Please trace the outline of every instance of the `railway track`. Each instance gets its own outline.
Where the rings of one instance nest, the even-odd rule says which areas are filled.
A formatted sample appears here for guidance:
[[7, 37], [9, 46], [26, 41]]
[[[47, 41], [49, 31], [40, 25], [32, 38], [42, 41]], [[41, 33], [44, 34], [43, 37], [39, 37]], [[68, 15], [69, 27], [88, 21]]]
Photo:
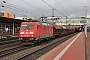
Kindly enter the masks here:
[[16, 47], [11, 49], [5, 50], [0, 52], [0, 57], [2, 57], [10, 54], [16, 52], [29, 48], [31, 47], [29, 46], [30, 47], [20, 46], [18, 47]]
[[4, 38], [2, 38], [1, 37], [0, 42], [6, 41], [13, 40], [19, 39], [19, 37], [8, 37]]
[[[44, 42], [44, 43], [41, 44], [37, 46], [32, 45], [32, 46], [21, 46], [21, 47], [17, 47], [18, 48], [10, 49], [10, 50], [2, 51], [2, 52], [0, 52], [0, 58], [1, 60], [9, 60], [10, 59], [10, 60], [27, 60], [27, 57], [30, 57], [31, 59], [30, 60], [34, 60], [36, 59], [48, 51], [49, 51], [55, 47], [61, 44], [62, 43], [67, 40], [76, 34], [75, 33], [64, 37], [53, 40], [52, 41], [50, 41], [47, 43]], [[43, 52], [41, 52], [42, 50]], [[33, 57], [33, 56], [35, 56]], [[43, 50], [44, 50], [44, 51]], [[40, 51], [40, 52], [39, 51]], [[34, 54], [34, 55], [33, 54]]]
[[[15, 38], [11, 38], [7, 39], [9, 38], [5, 39], [0, 39], [0, 53], [5, 51], [6, 50], [14, 48], [20, 46], [20, 44], [21, 44], [19, 39], [16, 37]], [[4, 55], [8, 53], [4, 53], [3, 55]], [[1, 53], [0, 56], [2, 55]]]
[[5, 41], [0, 42], [0, 45], [4, 45], [12, 43], [19, 42], [21, 40], [16, 39], [18, 40], [11, 40], [7, 41], [9, 40]]
[[20, 37], [10, 37], [8, 38], [4, 38], [0, 39], [0, 46], [10, 44], [15, 43], [20, 41], [19, 38]]

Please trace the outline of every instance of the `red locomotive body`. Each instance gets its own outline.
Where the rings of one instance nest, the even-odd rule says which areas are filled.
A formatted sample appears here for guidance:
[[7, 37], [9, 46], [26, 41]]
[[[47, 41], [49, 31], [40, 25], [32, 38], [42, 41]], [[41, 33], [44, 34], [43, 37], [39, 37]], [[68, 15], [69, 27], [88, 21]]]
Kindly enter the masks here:
[[49, 38], [53, 36], [53, 29], [51, 25], [47, 24], [46, 25], [39, 22], [23, 22], [21, 23], [20, 32], [20, 38], [23, 39], [27, 39], [25, 40], [21, 40], [25, 42], [27, 41], [28, 42], [33, 42], [34, 40], [34, 42], [37, 41], [38, 41], [44, 38]]

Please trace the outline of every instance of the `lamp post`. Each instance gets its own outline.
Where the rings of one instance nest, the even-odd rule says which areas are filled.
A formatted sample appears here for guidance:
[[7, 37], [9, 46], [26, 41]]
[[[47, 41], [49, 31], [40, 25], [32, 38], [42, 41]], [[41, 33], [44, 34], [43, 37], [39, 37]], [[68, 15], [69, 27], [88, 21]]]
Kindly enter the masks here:
[[66, 17], [66, 26], [67, 24], [67, 15]]
[[85, 17], [86, 21], [84, 29], [85, 35], [87, 38], [87, 6], [83, 6], [86, 8], [86, 13]]

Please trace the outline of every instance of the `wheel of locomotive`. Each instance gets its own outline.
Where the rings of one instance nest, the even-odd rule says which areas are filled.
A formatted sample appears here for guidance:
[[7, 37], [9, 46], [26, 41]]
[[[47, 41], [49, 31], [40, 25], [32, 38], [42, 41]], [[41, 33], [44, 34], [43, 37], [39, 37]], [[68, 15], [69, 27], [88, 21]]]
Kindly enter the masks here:
[[48, 37], [47, 40], [48, 41], [51, 39]]

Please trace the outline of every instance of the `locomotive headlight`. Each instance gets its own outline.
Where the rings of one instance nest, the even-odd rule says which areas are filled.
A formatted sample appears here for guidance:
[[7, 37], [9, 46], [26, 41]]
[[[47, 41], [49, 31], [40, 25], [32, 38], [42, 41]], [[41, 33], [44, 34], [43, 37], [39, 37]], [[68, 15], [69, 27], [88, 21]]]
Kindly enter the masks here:
[[34, 34], [34, 32], [30, 32], [30, 34]]
[[20, 32], [20, 34], [24, 34], [24, 32]]
[[32, 37], [34, 36], [32, 35], [31, 35]]

